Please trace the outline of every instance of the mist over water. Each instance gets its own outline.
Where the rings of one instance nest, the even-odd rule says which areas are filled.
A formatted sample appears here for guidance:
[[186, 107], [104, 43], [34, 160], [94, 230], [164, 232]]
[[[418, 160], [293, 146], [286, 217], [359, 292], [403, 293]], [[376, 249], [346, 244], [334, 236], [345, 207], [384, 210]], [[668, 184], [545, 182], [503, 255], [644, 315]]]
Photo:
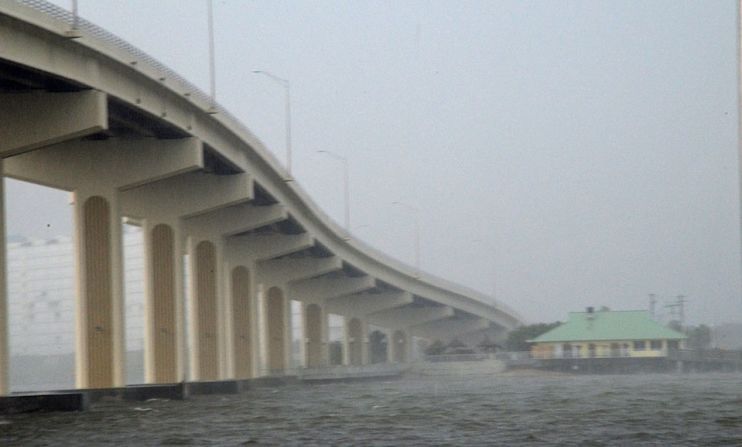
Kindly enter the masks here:
[[678, 446], [742, 445], [742, 374], [631, 375], [616, 376], [504, 375], [492, 376], [414, 377], [394, 381], [316, 385], [293, 385], [276, 388], [258, 388], [239, 395], [194, 397], [185, 401], [113, 402], [98, 403], [88, 412], [74, 413], [28, 414], [4, 417], [0, 430], [0, 445], [13, 445], [175, 445], [398, 445], [415, 446], [444, 445], [585, 445], [603, 446], [672, 445]]

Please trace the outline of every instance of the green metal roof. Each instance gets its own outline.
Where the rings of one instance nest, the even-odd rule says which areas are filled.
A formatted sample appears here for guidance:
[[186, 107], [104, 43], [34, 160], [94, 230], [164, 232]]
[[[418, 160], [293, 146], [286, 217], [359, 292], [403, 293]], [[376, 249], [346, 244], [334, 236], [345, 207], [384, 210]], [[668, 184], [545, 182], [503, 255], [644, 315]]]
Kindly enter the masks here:
[[685, 335], [664, 326], [651, 319], [648, 311], [616, 311], [598, 310], [591, 314], [586, 312], [570, 312], [567, 322], [529, 341], [534, 342], [604, 341], [617, 340], [683, 339], [686, 339]]

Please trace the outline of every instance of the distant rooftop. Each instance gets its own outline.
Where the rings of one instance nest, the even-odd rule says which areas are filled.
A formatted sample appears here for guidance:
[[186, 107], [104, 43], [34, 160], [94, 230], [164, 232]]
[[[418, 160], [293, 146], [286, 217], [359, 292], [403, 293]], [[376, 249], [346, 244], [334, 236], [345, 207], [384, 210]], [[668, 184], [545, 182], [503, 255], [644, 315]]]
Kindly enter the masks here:
[[532, 342], [557, 342], [590, 341], [635, 340], [669, 339], [673, 340], [686, 339], [685, 335], [662, 325], [653, 320], [647, 311], [641, 310], [618, 311], [602, 310], [598, 310], [591, 312], [570, 312], [567, 322], [529, 341]]

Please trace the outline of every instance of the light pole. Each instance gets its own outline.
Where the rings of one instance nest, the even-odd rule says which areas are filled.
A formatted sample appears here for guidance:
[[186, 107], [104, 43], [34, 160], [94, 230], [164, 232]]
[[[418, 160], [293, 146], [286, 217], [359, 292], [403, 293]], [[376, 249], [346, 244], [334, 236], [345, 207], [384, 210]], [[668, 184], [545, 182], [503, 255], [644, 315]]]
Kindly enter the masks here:
[[286, 144], [286, 168], [290, 181], [291, 176], [292, 160], [292, 155], [291, 120], [291, 108], [290, 85], [290, 81], [277, 76], [267, 71], [261, 70], [253, 70], [253, 73], [264, 75], [275, 82], [281, 85], [285, 88], [285, 123], [286, 127], [285, 132]]
[[216, 98], [215, 63], [214, 25], [213, 14], [213, 0], [207, 0], [208, 20], [209, 51], [209, 71], [210, 91], [211, 103], [208, 112], [211, 113], [216, 113]]
[[79, 30], [79, 19], [78, 0], [72, 0], [71, 4], [72, 20], [71, 26], [69, 30], [65, 31], [66, 37], [73, 39], [82, 37]]
[[397, 205], [412, 211], [414, 219], [415, 229], [415, 262], [416, 276], [420, 276], [420, 236], [419, 213], [419, 209], [412, 205], [402, 202], [396, 201], [391, 203], [394, 205]]
[[343, 166], [344, 174], [344, 198], [345, 202], [344, 215], [344, 220], [346, 231], [350, 236], [350, 204], [349, 181], [349, 167], [347, 158], [337, 154], [331, 151], [325, 150], [319, 150], [318, 153], [323, 153], [341, 162]]

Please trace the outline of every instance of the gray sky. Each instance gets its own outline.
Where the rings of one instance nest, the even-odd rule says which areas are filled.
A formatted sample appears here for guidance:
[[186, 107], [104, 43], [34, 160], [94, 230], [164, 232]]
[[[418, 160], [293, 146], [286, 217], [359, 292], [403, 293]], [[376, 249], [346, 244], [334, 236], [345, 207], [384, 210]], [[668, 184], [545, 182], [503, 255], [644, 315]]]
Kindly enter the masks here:
[[[390, 203], [401, 200], [420, 207], [422, 269], [490, 293], [496, 284], [496, 296], [533, 321], [565, 319], [567, 312], [591, 305], [623, 309], [646, 308], [648, 292], [668, 301], [680, 292], [690, 297], [687, 313], [691, 322], [717, 323], [741, 319], [739, 194], [737, 141], [735, 1], [373, 1], [256, 1], [215, 0], [218, 101], [231, 110], [283, 160], [284, 152], [283, 89], [250, 70], [265, 69], [291, 80], [293, 98], [294, 168], [296, 179], [329, 214], [342, 223], [343, 210], [340, 163], [315, 151], [323, 148], [348, 157], [351, 163], [351, 223], [359, 237], [399, 259], [413, 263], [413, 225], [411, 213]], [[200, 0], [80, 0], [80, 14], [142, 48], [207, 91], [208, 87], [206, 3]], [[9, 232], [43, 236], [70, 232], [65, 194], [44, 194], [9, 181]]]

